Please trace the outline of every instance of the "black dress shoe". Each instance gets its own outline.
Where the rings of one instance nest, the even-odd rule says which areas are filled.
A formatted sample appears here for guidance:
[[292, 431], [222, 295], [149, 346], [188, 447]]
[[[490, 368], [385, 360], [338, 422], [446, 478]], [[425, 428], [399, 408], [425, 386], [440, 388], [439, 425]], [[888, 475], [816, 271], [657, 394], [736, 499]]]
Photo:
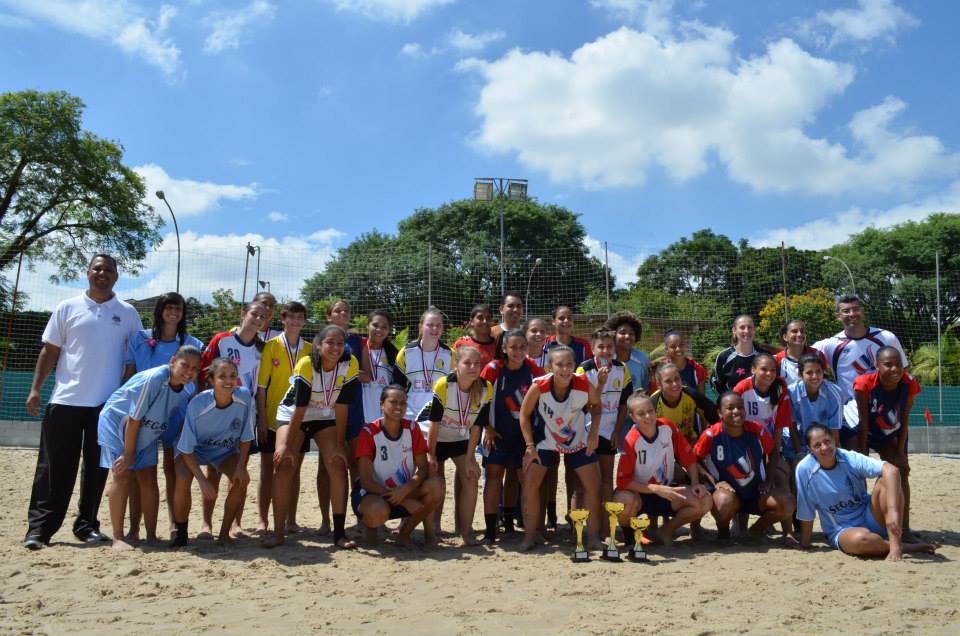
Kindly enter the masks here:
[[109, 537], [98, 530], [94, 529], [87, 529], [89, 530], [75, 531], [74, 534], [76, 538], [86, 543], [99, 542], [110, 542], [111, 540]]
[[23, 546], [28, 549], [32, 551], [40, 550], [42, 548], [47, 544], [40, 535], [31, 534], [31, 535], [26, 536], [23, 542]]

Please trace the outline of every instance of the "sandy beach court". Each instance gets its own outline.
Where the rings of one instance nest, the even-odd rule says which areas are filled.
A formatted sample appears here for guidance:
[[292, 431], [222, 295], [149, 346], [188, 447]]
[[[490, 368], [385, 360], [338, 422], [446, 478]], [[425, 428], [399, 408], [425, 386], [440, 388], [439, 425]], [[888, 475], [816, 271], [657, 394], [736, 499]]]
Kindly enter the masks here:
[[[317, 462], [314, 454], [305, 460], [299, 520], [307, 529], [278, 550], [263, 550], [257, 538], [241, 539], [235, 548], [224, 550], [211, 541], [191, 540], [191, 548], [174, 553], [160, 546], [116, 554], [107, 545], [83, 546], [71, 536], [69, 517], [49, 548], [32, 553], [21, 547], [36, 451], [4, 449], [0, 450], [2, 549], [0, 562], [0, 631], [4, 634], [350, 634], [434, 633], [451, 634], [535, 633], [650, 634], [960, 634], [960, 512], [955, 485], [960, 482], [960, 459], [912, 455], [913, 525], [923, 538], [944, 544], [938, 555], [907, 556], [902, 563], [859, 560], [827, 548], [818, 532], [812, 553], [789, 549], [773, 538], [758, 544], [717, 545], [710, 516], [704, 520], [708, 539], [695, 543], [684, 533], [670, 549], [652, 547], [648, 564], [603, 562], [595, 552], [591, 563], [575, 564], [568, 559], [573, 544], [566, 540], [525, 555], [516, 552], [521, 535], [511, 535], [494, 548], [465, 548], [449, 533], [439, 549], [404, 551], [387, 542], [377, 549], [337, 550], [315, 532], [321, 521], [312, 484]], [[254, 496], [248, 495], [243, 524], [254, 525]], [[452, 531], [452, 496], [448, 493], [443, 529]], [[199, 531], [199, 499], [195, 495], [190, 534]], [[160, 534], [168, 536], [166, 506], [161, 502]], [[105, 497], [100, 516], [104, 531], [110, 531]], [[258, 458], [249, 464], [255, 493]], [[474, 528], [483, 525], [479, 507]], [[218, 525], [222, 500], [214, 516]]]

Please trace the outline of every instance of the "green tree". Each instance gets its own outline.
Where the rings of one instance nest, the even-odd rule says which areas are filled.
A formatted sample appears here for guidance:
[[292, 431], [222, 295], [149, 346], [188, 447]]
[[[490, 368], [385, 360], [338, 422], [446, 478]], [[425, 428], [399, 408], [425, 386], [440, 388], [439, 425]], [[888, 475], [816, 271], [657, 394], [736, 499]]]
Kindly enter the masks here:
[[938, 356], [937, 341], [923, 344], [911, 353], [909, 357], [911, 364], [909, 371], [920, 383], [927, 385], [936, 385], [938, 381], [938, 370], [941, 358], [943, 363], [943, 384], [955, 386], [960, 385], [960, 338], [957, 337], [955, 327], [942, 334], [942, 349], [941, 356]]
[[[462, 324], [468, 317], [470, 308], [477, 302], [487, 302], [497, 307], [500, 299], [499, 202], [457, 200], [433, 209], [421, 209], [400, 222], [396, 236], [375, 231], [363, 235], [341, 250], [324, 269], [306, 281], [301, 295], [308, 302], [339, 294], [348, 298], [356, 315], [378, 307], [391, 310], [403, 327], [413, 324], [430, 302], [446, 312], [449, 326]], [[531, 201], [505, 201], [505, 276], [508, 289], [524, 293], [532, 273], [538, 281], [562, 281], [562, 285], [532, 285], [529, 311], [545, 312], [560, 304], [577, 307], [591, 290], [604, 285], [604, 267], [588, 253], [584, 240], [587, 234], [574, 213], [561, 207]]]
[[727, 236], [714, 234], [711, 229], [702, 229], [694, 232], [689, 239], [685, 237], [667, 247], [659, 254], [648, 257], [637, 270], [637, 280], [633, 286], [664, 291], [671, 294], [693, 293], [723, 302], [730, 302], [738, 296], [731, 273], [737, 264], [738, 248]]
[[207, 344], [215, 334], [228, 329], [239, 324], [241, 303], [233, 298], [232, 291], [225, 289], [218, 289], [212, 293], [213, 303], [209, 304], [200, 303], [196, 298], [187, 298], [190, 320], [189, 333]]
[[115, 256], [127, 272], [135, 273], [150, 244], [159, 242], [162, 220], [144, 200], [144, 184], [137, 174], [122, 164], [122, 147], [81, 129], [82, 101], [64, 92], [24, 91], [0, 94], [0, 270], [4, 270], [23, 253], [29, 261], [48, 260], [56, 265], [63, 279], [75, 278], [85, 269], [91, 250], [106, 251]]
[[[806, 327], [807, 339], [809, 344], [835, 333], [838, 329], [835, 313], [835, 302], [833, 292], [824, 288], [816, 288], [801, 294], [789, 294], [789, 319], [803, 319]], [[777, 294], [766, 303], [759, 313], [760, 321], [758, 325], [756, 337], [762, 341], [775, 346], [783, 346], [779, 334], [779, 329], [784, 323], [784, 294]]]

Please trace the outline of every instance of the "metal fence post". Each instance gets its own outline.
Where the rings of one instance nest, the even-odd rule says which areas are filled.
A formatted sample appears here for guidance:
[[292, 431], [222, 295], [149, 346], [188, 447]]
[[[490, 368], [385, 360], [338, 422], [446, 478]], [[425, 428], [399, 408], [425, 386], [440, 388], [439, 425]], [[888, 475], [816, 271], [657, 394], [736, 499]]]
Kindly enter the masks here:
[[428, 245], [428, 308], [433, 305], [432, 300], [432, 245]]
[[787, 278], [786, 267], [785, 246], [783, 241], [781, 241], [780, 250], [782, 272], [784, 303], [784, 324], [788, 324], [789, 320], [788, 297]]
[[942, 339], [941, 316], [940, 282], [940, 268], [939, 249], [935, 253], [936, 308], [937, 322], [937, 341], [938, 363], [938, 395], [939, 425], [943, 427], [943, 380]]
[[609, 318], [611, 314], [610, 280], [609, 271], [608, 244], [605, 240], [604, 245], [605, 267], [605, 277], [606, 299], [606, 309], [607, 317]]

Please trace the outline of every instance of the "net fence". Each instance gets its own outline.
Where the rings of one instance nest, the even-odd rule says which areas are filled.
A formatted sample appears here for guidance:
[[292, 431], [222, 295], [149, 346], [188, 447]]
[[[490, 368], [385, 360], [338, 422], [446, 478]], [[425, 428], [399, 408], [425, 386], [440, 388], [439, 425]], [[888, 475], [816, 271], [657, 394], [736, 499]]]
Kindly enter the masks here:
[[[782, 346], [778, 331], [788, 317], [805, 319], [809, 344], [838, 332], [842, 328], [834, 316], [834, 295], [854, 292], [864, 299], [868, 324], [893, 331], [902, 343], [923, 390], [914, 409], [913, 426], [924, 426], [923, 415], [928, 409], [934, 425], [960, 426], [960, 343], [955, 326], [960, 318], [960, 271], [878, 271], [795, 248], [742, 248], [732, 252], [669, 253], [642, 247], [610, 243], [558, 249], [507, 250], [501, 261], [499, 248], [424, 245], [405, 250], [379, 249], [324, 251], [277, 245], [247, 248], [241, 239], [236, 244], [180, 253], [179, 290], [189, 301], [189, 332], [205, 342], [214, 334], [238, 323], [240, 302], [263, 290], [272, 292], [280, 302], [300, 299], [310, 311], [305, 335], [312, 335], [325, 321], [324, 313], [334, 298], [350, 301], [356, 330], [365, 336], [367, 311], [386, 308], [395, 316], [394, 332], [413, 336], [421, 313], [431, 304], [445, 313], [448, 342], [465, 333], [471, 307], [478, 303], [490, 304], [496, 321], [503, 289], [524, 298], [527, 316], [545, 318], [549, 330], [552, 310], [563, 304], [575, 311], [575, 332], [585, 337], [613, 312], [626, 309], [639, 316], [645, 328], [639, 346], [656, 359], [662, 350], [663, 333], [670, 328], [684, 333], [691, 355], [711, 369], [717, 350], [729, 344], [731, 323], [738, 314], [751, 314], [757, 323], [757, 339], [774, 347]], [[46, 320], [58, 302], [84, 291], [86, 279], [54, 284], [42, 263], [33, 271], [7, 271], [8, 287], [17, 289], [15, 302], [8, 288], [0, 313], [0, 341], [3, 347], [0, 420], [31, 420], [24, 407]], [[150, 254], [139, 277], [122, 272], [115, 289], [119, 297], [134, 302], [149, 328], [156, 297], [177, 287], [178, 253], [169, 243]], [[52, 386], [52, 377], [44, 389], [45, 400]], [[279, 329], [279, 310], [272, 325]]]

